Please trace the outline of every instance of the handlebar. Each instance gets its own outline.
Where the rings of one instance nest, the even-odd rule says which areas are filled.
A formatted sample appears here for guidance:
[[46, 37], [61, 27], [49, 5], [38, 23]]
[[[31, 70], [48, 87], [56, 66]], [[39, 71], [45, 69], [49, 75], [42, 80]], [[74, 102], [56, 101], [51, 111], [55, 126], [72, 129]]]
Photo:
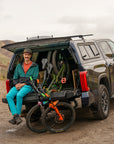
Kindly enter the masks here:
[[51, 100], [51, 97], [50, 99], [48, 94], [44, 92], [44, 91], [40, 86], [40, 90], [36, 87], [33, 81], [33, 79], [30, 75], [29, 79], [30, 77], [31, 84], [34, 90], [42, 96], [43, 97], [39, 99], [46, 101], [44, 100]]

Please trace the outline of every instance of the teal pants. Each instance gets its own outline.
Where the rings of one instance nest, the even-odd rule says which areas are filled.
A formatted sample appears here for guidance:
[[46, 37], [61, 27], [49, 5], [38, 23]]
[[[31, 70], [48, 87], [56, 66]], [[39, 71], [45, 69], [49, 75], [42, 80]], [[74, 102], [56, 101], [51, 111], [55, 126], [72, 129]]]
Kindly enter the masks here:
[[[27, 95], [28, 93], [33, 91], [32, 87], [29, 85], [25, 85], [19, 90], [17, 90], [16, 87], [12, 87], [8, 94], [6, 96], [8, 102], [12, 115], [17, 114], [19, 114], [20, 116], [21, 112], [23, 99], [23, 97]], [[15, 106], [14, 99], [16, 96], [16, 104]]]

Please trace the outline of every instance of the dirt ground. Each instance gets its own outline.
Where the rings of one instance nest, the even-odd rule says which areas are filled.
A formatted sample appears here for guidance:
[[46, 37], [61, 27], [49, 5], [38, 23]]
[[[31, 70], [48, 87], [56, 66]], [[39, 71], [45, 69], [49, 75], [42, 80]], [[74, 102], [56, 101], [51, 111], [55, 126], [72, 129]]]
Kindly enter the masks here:
[[90, 111], [86, 110], [77, 111], [77, 117], [75, 122], [70, 129], [63, 133], [55, 134], [49, 132], [38, 134], [31, 131], [27, 128], [24, 118], [23, 121], [20, 125], [16, 126], [9, 123], [8, 124], [8, 120], [12, 118], [12, 117], [8, 109], [8, 108], [7, 104], [3, 104], [1, 100], [3, 96], [7, 95], [6, 94], [5, 87], [5, 83], [4, 81], [0, 81], [0, 144], [53, 144], [51, 143], [56, 144], [114, 144], [114, 98], [112, 101], [111, 99], [110, 109], [110, 113], [108, 118], [104, 120], [100, 121], [98, 121], [94, 120], [92, 116]]

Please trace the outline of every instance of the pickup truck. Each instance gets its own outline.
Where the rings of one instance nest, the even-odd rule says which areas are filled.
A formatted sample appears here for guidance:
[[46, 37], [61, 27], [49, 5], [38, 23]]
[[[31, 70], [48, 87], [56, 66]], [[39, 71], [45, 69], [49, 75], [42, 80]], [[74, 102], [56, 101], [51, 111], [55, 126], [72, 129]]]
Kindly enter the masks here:
[[[10, 63], [7, 75], [6, 85], [7, 93], [13, 85], [13, 76], [15, 68], [18, 63], [23, 61], [22, 53], [25, 48], [29, 48], [33, 50], [32, 60], [39, 65], [39, 80], [43, 88], [49, 87], [53, 79], [52, 75], [54, 74], [56, 75], [61, 71], [62, 63], [66, 64], [63, 72], [60, 76], [61, 77], [55, 84], [51, 86], [51, 89], [55, 89], [50, 95], [55, 98], [64, 97], [64, 101], [71, 103], [75, 108], [82, 108], [89, 107], [93, 113], [96, 119], [104, 119], [108, 117], [109, 111], [110, 99], [113, 98], [114, 92], [114, 42], [109, 39], [85, 39], [85, 37], [92, 35], [78, 35], [74, 36], [58, 37], [30, 39], [26, 41], [19, 42], [3, 46], [2, 48], [14, 53]], [[23, 105], [25, 105], [25, 111], [28, 112], [32, 106], [34, 106], [37, 102], [37, 98], [34, 92], [32, 92], [25, 96], [23, 100]], [[7, 103], [6, 98], [2, 98], [2, 103]], [[71, 94], [74, 96], [70, 98]], [[51, 64], [51, 69], [49, 64]]]

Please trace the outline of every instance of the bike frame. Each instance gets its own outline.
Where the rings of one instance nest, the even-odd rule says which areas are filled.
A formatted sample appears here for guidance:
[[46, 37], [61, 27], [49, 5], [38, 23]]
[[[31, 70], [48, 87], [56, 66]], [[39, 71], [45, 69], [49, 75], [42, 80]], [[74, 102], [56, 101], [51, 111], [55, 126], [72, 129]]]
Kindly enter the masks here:
[[62, 80], [64, 73], [65, 69], [65, 65], [64, 62], [58, 74], [57, 75], [53, 74], [52, 75], [53, 78], [52, 81], [47, 89], [47, 93], [50, 93], [51, 90], [50, 90], [53, 84], [54, 85], [57, 83], [61, 84], [60, 85], [60, 87], [58, 91], [60, 91], [62, 87], [62, 85], [60, 81], [59, 82], [59, 77], [60, 75]]
[[[55, 110], [58, 116], [59, 116], [59, 120], [61, 120], [62, 122], [63, 118], [63, 117], [56, 106], [57, 105], [59, 101], [58, 100], [53, 102], [52, 100], [50, 104], [49, 102], [49, 107], [50, 107]], [[46, 97], [50, 98], [49, 97], [49, 96], [46, 92], [45, 94], [39, 91], [37, 87], [35, 85], [33, 81], [32, 77], [30, 77], [31, 83], [33, 87], [36, 92], [41, 94], [41, 96]], [[43, 102], [39, 101], [39, 97], [37, 94], [38, 98], [38, 104], [40, 107], [42, 114], [44, 111], [44, 107], [43, 109], [42, 103]]]

